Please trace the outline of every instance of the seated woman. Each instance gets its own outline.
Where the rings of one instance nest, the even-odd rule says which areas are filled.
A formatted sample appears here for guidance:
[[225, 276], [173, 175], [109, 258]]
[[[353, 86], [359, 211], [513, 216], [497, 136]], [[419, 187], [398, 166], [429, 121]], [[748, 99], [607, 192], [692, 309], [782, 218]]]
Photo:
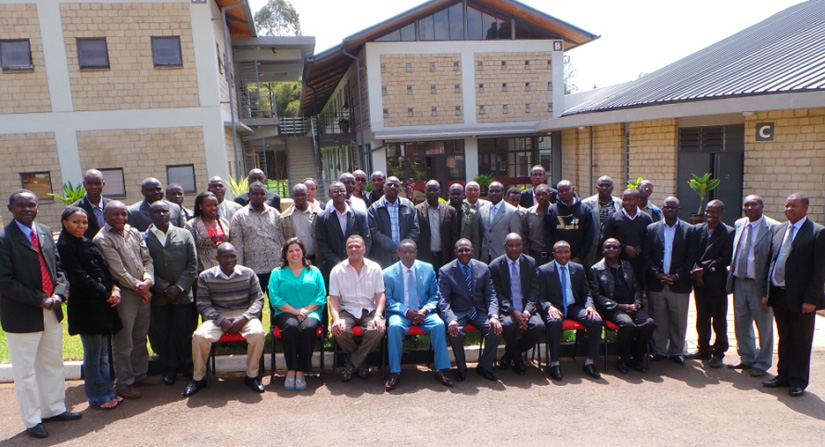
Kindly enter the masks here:
[[321, 323], [321, 314], [326, 298], [326, 290], [320, 270], [307, 260], [305, 244], [298, 238], [294, 237], [286, 241], [282, 248], [282, 266], [276, 268], [272, 271], [268, 288], [269, 299], [273, 310], [273, 323], [277, 325], [281, 332], [284, 345], [284, 354], [288, 370], [284, 385], [286, 389], [304, 390], [307, 386], [304, 374], [312, 370], [312, 358], [318, 327]]
[[193, 235], [197, 249], [198, 257], [198, 272], [218, 266], [217, 257], [217, 246], [224, 241], [229, 241], [229, 233], [230, 227], [229, 222], [218, 215], [219, 203], [217, 198], [212, 192], [205, 192], [198, 195], [195, 200], [194, 217], [187, 222], [186, 227]]
[[71, 206], [65, 209], [61, 216], [62, 230], [58, 240], [57, 247], [70, 287], [70, 294], [67, 301], [68, 331], [70, 335], [80, 335], [84, 352], [83, 364], [85, 379], [85, 391], [90, 404], [103, 409], [115, 409], [123, 398], [116, 395], [111, 382], [108, 348], [111, 336], [121, 330], [121, 323], [114, 307], [120, 303], [120, 290], [116, 285], [103, 255], [94, 243], [83, 235], [89, 225], [87, 214], [82, 208]]

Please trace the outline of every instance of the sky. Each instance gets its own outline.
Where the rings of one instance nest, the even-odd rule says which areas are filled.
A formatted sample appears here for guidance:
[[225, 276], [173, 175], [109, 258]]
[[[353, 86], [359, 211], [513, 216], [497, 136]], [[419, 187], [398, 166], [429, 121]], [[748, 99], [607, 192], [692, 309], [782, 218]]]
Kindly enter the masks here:
[[[647, 0], [576, 0], [563, 2], [555, 0], [521, 0], [521, 2], [556, 18], [602, 37], [568, 52], [576, 74], [571, 82], [581, 91], [617, 84], [638, 78], [640, 74], [652, 72], [727, 37], [801, 1], [797, 0], [693, 0], [689, 1]], [[392, 17], [425, 2], [427, 0], [290, 0], [299, 14], [303, 35], [316, 37], [316, 53], [341, 43], [344, 38]], [[249, 0], [253, 13], [265, 4], [267, 0]]]

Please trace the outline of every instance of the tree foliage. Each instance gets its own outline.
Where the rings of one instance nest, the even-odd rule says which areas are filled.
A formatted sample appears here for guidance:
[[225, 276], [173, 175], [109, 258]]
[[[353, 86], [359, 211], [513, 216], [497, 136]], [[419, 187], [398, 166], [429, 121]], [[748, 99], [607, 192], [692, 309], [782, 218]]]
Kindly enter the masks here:
[[578, 91], [578, 87], [573, 81], [577, 74], [576, 68], [571, 61], [570, 55], [565, 54], [563, 59], [564, 71], [564, 94], [569, 94]]
[[262, 7], [254, 16], [257, 32], [270, 36], [286, 36], [288, 35], [301, 36], [301, 28], [299, 15], [291, 3], [287, 0], [268, 0], [267, 4]]

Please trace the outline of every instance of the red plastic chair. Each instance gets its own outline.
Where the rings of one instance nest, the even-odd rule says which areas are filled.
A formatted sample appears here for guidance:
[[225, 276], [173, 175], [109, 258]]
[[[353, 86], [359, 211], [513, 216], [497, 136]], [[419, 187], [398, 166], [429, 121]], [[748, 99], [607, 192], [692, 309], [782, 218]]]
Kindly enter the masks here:
[[[270, 381], [274, 380], [276, 368], [276, 346], [277, 340], [282, 340], [281, 330], [277, 325], [273, 324], [272, 331], [271, 354], [271, 359], [270, 363], [271, 369]], [[325, 367], [323, 338], [322, 335], [326, 332], [323, 326], [319, 324], [316, 335], [320, 345], [320, 369], [319, 376], [323, 383], [325, 380], [325, 375], [324, 371]]]

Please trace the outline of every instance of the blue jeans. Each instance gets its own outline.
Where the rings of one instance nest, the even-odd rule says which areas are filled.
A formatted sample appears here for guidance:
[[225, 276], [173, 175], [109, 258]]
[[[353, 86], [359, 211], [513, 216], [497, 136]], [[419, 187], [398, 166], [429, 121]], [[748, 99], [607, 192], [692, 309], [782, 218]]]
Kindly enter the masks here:
[[115, 392], [112, 386], [111, 379], [108, 348], [110, 335], [87, 335], [81, 334], [80, 337], [84, 351], [84, 358], [83, 363], [85, 392], [91, 405], [100, 405], [109, 401], [115, 397]]

